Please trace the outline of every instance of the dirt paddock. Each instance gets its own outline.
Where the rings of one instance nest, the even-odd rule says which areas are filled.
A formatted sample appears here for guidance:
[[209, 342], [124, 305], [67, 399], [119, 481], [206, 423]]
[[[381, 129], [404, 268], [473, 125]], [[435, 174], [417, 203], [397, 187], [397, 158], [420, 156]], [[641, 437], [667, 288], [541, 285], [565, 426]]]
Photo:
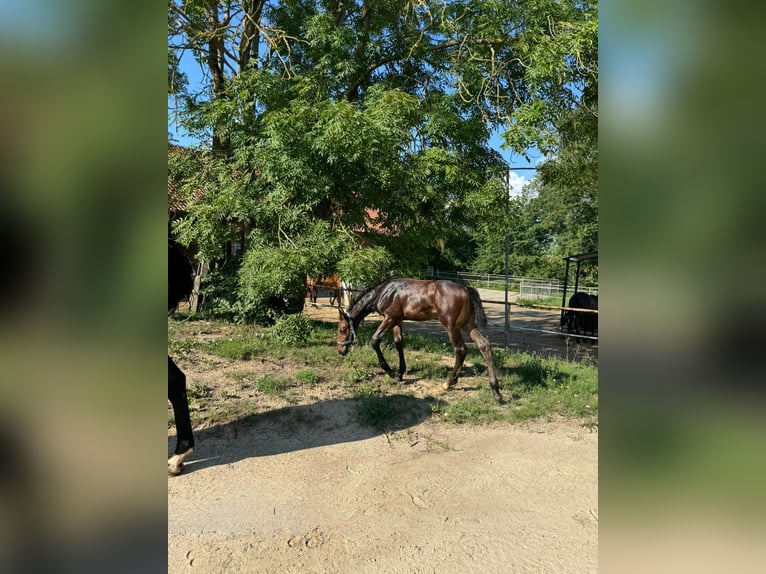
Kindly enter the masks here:
[[[181, 476], [168, 479], [168, 572], [339, 573], [572, 573], [597, 572], [598, 498], [598, 431], [564, 420], [509, 425], [463, 426], [427, 420], [383, 434], [358, 424], [351, 399], [327, 398], [311, 404], [296, 405], [195, 432], [198, 448]], [[206, 369], [189, 360], [180, 364], [190, 381], [201, 380], [212, 386], [221, 375], [219, 365]], [[306, 311], [309, 316], [337, 317], [337, 310], [324, 306]], [[439, 325], [406, 325], [407, 333]], [[489, 337], [497, 345], [497, 332], [491, 327]], [[501, 319], [499, 335], [502, 341], [502, 306], [498, 306]], [[563, 342], [552, 336], [551, 348]], [[168, 436], [169, 452], [175, 438]]]

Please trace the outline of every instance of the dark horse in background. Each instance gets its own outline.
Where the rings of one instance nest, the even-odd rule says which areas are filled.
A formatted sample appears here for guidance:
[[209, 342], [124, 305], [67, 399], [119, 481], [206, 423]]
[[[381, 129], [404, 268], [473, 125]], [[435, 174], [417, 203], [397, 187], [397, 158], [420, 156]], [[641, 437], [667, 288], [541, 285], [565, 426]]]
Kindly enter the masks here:
[[[188, 404], [185, 375], [168, 355], [168, 397], [173, 407], [175, 423], [177, 434], [174, 455], [168, 461], [168, 475], [175, 476], [181, 473], [183, 465], [183, 459], [193, 451], [194, 442]], [[174, 311], [180, 301], [190, 296], [193, 286], [193, 269], [190, 262], [177, 245], [169, 242], [168, 275], [168, 314]]]
[[377, 355], [380, 367], [393, 379], [394, 372], [385, 360], [380, 348], [381, 337], [391, 329], [399, 358], [398, 380], [402, 380], [406, 367], [403, 353], [402, 320], [420, 321], [437, 319], [447, 332], [455, 353], [455, 364], [447, 382], [442, 386], [446, 390], [455, 385], [466, 355], [467, 349], [461, 332], [465, 331], [475, 343], [486, 361], [489, 378], [489, 384], [496, 402], [503, 403], [495, 371], [491, 347], [477, 326], [487, 327], [486, 316], [478, 293], [475, 289], [444, 280], [420, 280], [401, 278], [394, 278], [385, 281], [369, 289], [346, 311], [339, 308], [339, 319], [337, 341], [337, 349], [341, 355], [345, 355], [356, 337], [356, 330], [363, 319], [373, 312], [383, 315], [383, 319], [372, 337], [371, 343]]
[[324, 277], [317, 279], [307, 276], [307, 290], [310, 302], [315, 308], [317, 305], [317, 294], [318, 288], [324, 288], [330, 290], [330, 305], [334, 306], [336, 300], [340, 306], [341, 280], [337, 274], [334, 274], [328, 277]]
[[[584, 334], [590, 334], [595, 336], [598, 330], [598, 315], [595, 313], [583, 312], [571, 310], [566, 311], [564, 319], [569, 333]], [[576, 292], [571, 297], [567, 306], [574, 309], [581, 309], [598, 310], [598, 295], [592, 295], [582, 292]]]

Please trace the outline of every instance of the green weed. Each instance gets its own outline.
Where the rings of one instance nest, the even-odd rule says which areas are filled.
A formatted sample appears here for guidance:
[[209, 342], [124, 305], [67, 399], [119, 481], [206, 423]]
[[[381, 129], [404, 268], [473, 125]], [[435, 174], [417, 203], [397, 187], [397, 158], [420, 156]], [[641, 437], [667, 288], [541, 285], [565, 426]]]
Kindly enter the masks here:
[[303, 369], [295, 372], [294, 376], [297, 381], [302, 384], [312, 386], [317, 384], [320, 378], [316, 371], [312, 369]]
[[267, 341], [261, 336], [256, 335], [237, 338], [218, 339], [206, 342], [201, 345], [202, 350], [214, 355], [234, 360], [250, 360], [257, 356], [265, 355], [269, 346]]
[[286, 392], [290, 386], [289, 382], [284, 378], [273, 375], [265, 375], [255, 382], [255, 388], [263, 394], [271, 396], [279, 396]]

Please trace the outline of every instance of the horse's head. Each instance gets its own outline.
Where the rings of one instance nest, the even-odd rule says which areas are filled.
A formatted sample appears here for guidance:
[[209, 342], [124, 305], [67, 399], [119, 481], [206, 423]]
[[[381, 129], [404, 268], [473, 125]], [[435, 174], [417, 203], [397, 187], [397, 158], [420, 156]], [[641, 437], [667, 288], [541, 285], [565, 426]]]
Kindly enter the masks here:
[[350, 346], [356, 337], [353, 322], [349, 314], [341, 308], [339, 308], [339, 319], [337, 337], [337, 349], [340, 355], [343, 356], [347, 353]]

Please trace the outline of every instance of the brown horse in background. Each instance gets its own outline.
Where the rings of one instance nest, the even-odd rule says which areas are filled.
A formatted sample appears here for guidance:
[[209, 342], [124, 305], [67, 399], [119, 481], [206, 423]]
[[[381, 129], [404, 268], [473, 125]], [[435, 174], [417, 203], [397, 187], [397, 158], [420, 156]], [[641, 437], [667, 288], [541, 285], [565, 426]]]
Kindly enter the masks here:
[[406, 367], [403, 353], [402, 320], [422, 321], [438, 319], [447, 332], [455, 353], [455, 365], [443, 388], [447, 390], [456, 384], [467, 350], [461, 331], [465, 331], [475, 343], [486, 361], [489, 378], [489, 386], [497, 403], [503, 402], [495, 372], [491, 346], [478, 329], [478, 325], [485, 327], [488, 322], [478, 293], [475, 289], [444, 280], [422, 280], [395, 278], [385, 281], [369, 289], [346, 311], [339, 308], [337, 347], [339, 353], [344, 356], [356, 337], [356, 329], [364, 318], [375, 311], [384, 317], [371, 339], [371, 343], [377, 355], [380, 367], [393, 379], [394, 372], [386, 361], [380, 349], [380, 340], [387, 331], [392, 330], [395, 344], [399, 357], [398, 380], [402, 380]]
[[317, 306], [317, 292], [319, 288], [322, 288], [330, 290], [330, 305], [333, 307], [336, 301], [340, 306], [341, 280], [337, 274], [330, 275], [332, 276], [315, 279], [307, 275], [307, 292], [311, 304], [315, 307]]

